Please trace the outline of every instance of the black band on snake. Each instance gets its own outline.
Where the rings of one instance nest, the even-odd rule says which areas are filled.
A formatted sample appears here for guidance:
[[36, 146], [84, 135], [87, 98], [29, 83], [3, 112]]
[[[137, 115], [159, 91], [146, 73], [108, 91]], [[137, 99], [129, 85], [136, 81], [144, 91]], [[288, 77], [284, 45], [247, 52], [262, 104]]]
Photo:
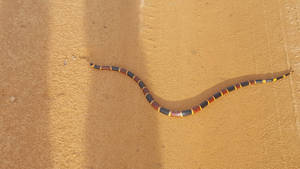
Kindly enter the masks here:
[[90, 63], [90, 66], [98, 70], [104, 70], [120, 72], [121, 73], [128, 76], [136, 82], [144, 93], [146, 99], [153, 108], [157, 111], [165, 115], [172, 117], [183, 117], [194, 114], [200, 111], [204, 108], [209, 104], [211, 103], [222, 96], [246, 86], [258, 84], [274, 82], [287, 77], [294, 71], [291, 71], [285, 74], [275, 78], [267, 79], [261, 79], [244, 81], [227, 87], [216, 93], [210, 97], [206, 100], [202, 101], [199, 105], [193, 106], [192, 108], [180, 111], [174, 111], [164, 107], [154, 100], [153, 96], [151, 95], [149, 90], [146, 86], [145, 84], [140, 78], [130, 71], [124, 68], [113, 66], [101, 66], [96, 64]]

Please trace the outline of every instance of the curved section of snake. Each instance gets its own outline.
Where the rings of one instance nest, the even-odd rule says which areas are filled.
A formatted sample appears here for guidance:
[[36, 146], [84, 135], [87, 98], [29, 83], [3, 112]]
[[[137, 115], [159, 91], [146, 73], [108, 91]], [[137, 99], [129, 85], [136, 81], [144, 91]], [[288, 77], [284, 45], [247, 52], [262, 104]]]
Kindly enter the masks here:
[[192, 107], [192, 108], [180, 111], [177, 111], [171, 110], [162, 106], [157, 102], [154, 99], [149, 90], [141, 79], [133, 73], [127, 69], [115, 66], [101, 66], [96, 64], [90, 63], [90, 66], [95, 69], [100, 70], [114, 71], [119, 72], [125, 75], [126, 75], [135, 81], [141, 89], [146, 99], [153, 108], [157, 111], [165, 115], [172, 117], [183, 117], [191, 115], [196, 113], [200, 111], [206, 107], [206, 106], [222, 96], [227, 94], [231, 92], [250, 85], [261, 84], [273, 82], [277, 81], [284, 78], [288, 77], [293, 71], [291, 71], [287, 73], [277, 77], [268, 79], [261, 79], [244, 81], [227, 87], [218, 92], [217, 92], [207, 99], [203, 101], [198, 105]]

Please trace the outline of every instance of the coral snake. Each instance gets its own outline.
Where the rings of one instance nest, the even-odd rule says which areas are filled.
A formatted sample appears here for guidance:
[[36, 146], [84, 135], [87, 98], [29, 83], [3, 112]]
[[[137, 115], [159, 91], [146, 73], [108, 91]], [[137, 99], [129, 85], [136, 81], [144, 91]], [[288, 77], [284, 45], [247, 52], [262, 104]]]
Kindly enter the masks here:
[[289, 72], [285, 74], [275, 78], [266, 79], [250, 80], [241, 82], [223, 89], [220, 91], [214, 94], [206, 100], [202, 101], [199, 105], [193, 106], [192, 108], [180, 111], [174, 111], [166, 108], [162, 106], [157, 102], [154, 99], [149, 90], [141, 79], [133, 73], [127, 69], [115, 66], [101, 66], [90, 62], [90, 66], [93, 68], [100, 70], [116, 71], [128, 76], [136, 82], [144, 93], [146, 99], [154, 109], [163, 114], [172, 117], [183, 117], [194, 114], [200, 111], [204, 108], [210, 103], [211, 103], [220, 97], [240, 88], [255, 84], [266, 83], [274, 82], [281, 79], [285, 78], [290, 75], [293, 71], [292, 70]]

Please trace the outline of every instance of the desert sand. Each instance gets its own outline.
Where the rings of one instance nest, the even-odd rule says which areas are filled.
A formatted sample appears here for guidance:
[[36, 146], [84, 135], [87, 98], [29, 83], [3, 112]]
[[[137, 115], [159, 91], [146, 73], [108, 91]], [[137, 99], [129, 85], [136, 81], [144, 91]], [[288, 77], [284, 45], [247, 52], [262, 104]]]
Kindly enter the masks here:
[[[0, 169], [8, 168], [103, 169], [123, 168], [176, 169], [255, 169], [269, 168], [276, 169], [293, 169], [300, 168], [300, 151], [299, 67], [300, 60], [299, 39], [299, 2], [295, 0], [259, 0], [245, 1], [223, 0], [213, 1], [203, 0], [173, 1], [149, 0], [88, 0], [67, 1], [55, 0], [34, 1], [0, 0]], [[181, 119], [167, 117], [157, 112], [148, 104], [138, 86], [131, 79], [116, 72], [95, 71], [89, 67], [89, 62], [105, 65], [114, 65], [126, 68], [138, 75], [147, 85], [155, 97], [162, 105], [174, 109], [184, 109], [197, 104], [218, 90], [242, 80], [271, 77], [293, 68], [296, 72], [290, 77], [274, 83], [251, 86], [232, 93], [219, 99], [197, 114]]]

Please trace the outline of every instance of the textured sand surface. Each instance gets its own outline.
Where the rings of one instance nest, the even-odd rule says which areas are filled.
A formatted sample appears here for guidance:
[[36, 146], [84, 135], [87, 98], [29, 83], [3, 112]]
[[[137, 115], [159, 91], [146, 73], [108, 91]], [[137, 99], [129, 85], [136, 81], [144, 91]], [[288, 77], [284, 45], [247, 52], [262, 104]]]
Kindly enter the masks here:
[[[299, 86], [300, 50], [299, 41], [300, 19], [300, 5], [298, 0], [257, 0], [245, 1], [223, 0], [212, 1], [204, 0], [174, 0], [170, 1], [152, 0], [78, 0], [74, 1], [46, 0], [42, 1], [0, 0], [0, 168], [61, 168], [86, 168], [90, 169], [115, 168], [206, 169], [222, 168], [245, 169], [262, 168], [287, 169], [300, 168], [300, 90]], [[184, 109], [199, 103], [218, 90], [231, 84], [250, 78], [267, 78], [293, 67], [295, 72], [291, 77], [275, 83], [248, 87], [221, 98], [196, 115], [181, 119], [168, 118], [154, 111], [148, 104], [139, 88], [131, 79], [114, 72], [98, 72], [88, 66], [89, 60], [99, 64], [115, 65], [127, 68], [137, 74], [147, 85], [161, 104], [172, 109]]]

